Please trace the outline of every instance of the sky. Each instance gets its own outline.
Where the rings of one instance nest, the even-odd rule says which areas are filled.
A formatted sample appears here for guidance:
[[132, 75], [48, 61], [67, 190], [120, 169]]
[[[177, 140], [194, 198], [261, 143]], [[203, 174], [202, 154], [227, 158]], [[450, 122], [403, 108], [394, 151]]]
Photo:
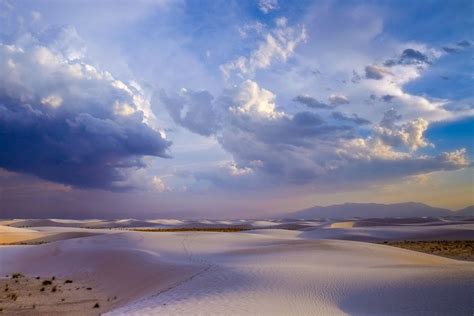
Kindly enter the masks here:
[[455, 210], [474, 204], [474, 54], [473, 1], [289, 1], [267, 0], [241, 1], [187, 1], [183, 0], [129, 1], [0, 1], [0, 217], [113, 218], [205, 217], [210, 218], [249, 218], [268, 217], [312, 206], [356, 202], [392, 203], [414, 201]]

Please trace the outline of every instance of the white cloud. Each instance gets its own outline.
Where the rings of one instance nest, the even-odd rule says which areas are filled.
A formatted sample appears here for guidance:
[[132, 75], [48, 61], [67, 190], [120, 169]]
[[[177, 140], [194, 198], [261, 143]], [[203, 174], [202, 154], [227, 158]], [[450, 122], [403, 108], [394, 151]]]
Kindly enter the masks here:
[[388, 145], [396, 147], [403, 146], [407, 147], [410, 151], [414, 151], [420, 148], [430, 145], [424, 138], [423, 134], [428, 128], [429, 123], [424, 118], [420, 118], [398, 125], [396, 122], [402, 118], [393, 109], [386, 112], [380, 124], [374, 126], [373, 131], [375, 136]]
[[275, 110], [275, 102], [274, 104], [275, 95], [271, 92], [258, 86], [256, 82], [250, 80], [246, 80], [236, 89], [228, 89], [228, 97], [232, 98], [233, 102], [230, 108], [231, 111], [237, 114], [249, 114], [257, 117], [272, 118], [276, 118], [282, 116], [283, 114]]
[[169, 190], [166, 184], [163, 179], [157, 176], [154, 176], [152, 179], [152, 184], [155, 189], [159, 192], [165, 192]]
[[284, 62], [293, 55], [296, 47], [307, 39], [306, 31], [304, 26], [297, 26], [293, 27], [289, 26], [286, 18], [280, 18], [276, 20], [276, 27], [271, 31], [264, 34], [264, 38], [259, 41], [256, 49], [252, 51], [248, 57], [240, 56], [233, 60], [220, 66], [220, 68], [226, 78], [230, 76], [232, 72], [236, 71], [242, 76], [253, 76], [256, 70], [268, 68], [275, 60]]
[[125, 102], [121, 102], [117, 100], [114, 103], [114, 112], [119, 115], [124, 116], [129, 116], [135, 113], [135, 109], [129, 103]]
[[452, 152], [443, 152], [441, 155], [441, 159], [446, 162], [466, 167], [470, 165], [470, 162], [467, 156], [467, 153], [465, 148], [461, 148], [463, 149], [459, 149]]
[[[417, 154], [417, 149], [430, 145], [424, 136], [429, 123], [422, 118], [406, 121], [394, 111], [388, 111], [380, 123], [367, 127], [367, 124], [348, 126], [332, 120], [330, 114], [324, 116], [311, 112], [297, 112], [292, 114], [277, 110], [274, 93], [260, 87], [256, 82], [248, 80], [236, 87], [227, 89], [218, 97], [208, 96], [196, 109], [205, 113], [209, 111], [214, 112], [217, 121], [212, 132], [224, 149], [231, 154], [234, 160], [225, 173], [221, 170], [197, 173], [197, 179], [210, 181], [221, 187], [228, 185], [232, 187], [281, 186], [300, 184], [320, 186], [329, 183], [343, 186], [352, 184], [351, 179], [372, 183], [386, 179], [421, 174], [438, 170], [447, 170], [465, 167], [467, 162], [464, 151], [448, 153], [436, 156], [425, 156]], [[347, 99], [337, 95], [339, 102], [348, 103]], [[190, 91], [187, 97], [194, 98], [199, 95]], [[360, 133], [360, 128], [364, 128], [364, 134]]]
[[240, 168], [235, 162], [233, 162], [228, 165], [228, 167], [230, 175], [235, 176], [241, 176], [248, 175], [252, 173], [253, 173], [253, 169], [249, 167]]
[[41, 99], [41, 103], [45, 105], [51, 106], [54, 108], [60, 107], [63, 102], [63, 100], [61, 96], [56, 94], [50, 94], [52, 95], [48, 95], [48, 96]]
[[258, 4], [259, 8], [262, 12], [266, 14], [270, 12], [271, 11], [276, 10], [278, 7], [278, 1], [276, 0], [259, 0]]

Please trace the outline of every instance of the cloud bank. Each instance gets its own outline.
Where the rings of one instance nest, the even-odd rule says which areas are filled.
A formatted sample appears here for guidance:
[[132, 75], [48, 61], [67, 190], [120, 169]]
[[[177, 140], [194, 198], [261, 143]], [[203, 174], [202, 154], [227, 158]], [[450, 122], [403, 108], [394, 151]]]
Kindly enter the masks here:
[[32, 31], [20, 34], [13, 41], [0, 43], [0, 167], [13, 171], [35, 175], [43, 179], [83, 188], [98, 188], [112, 190], [123, 190], [131, 187], [127, 182], [129, 173], [145, 166], [141, 158], [145, 156], [168, 157], [167, 150], [171, 144], [153, 123], [154, 116], [150, 109], [150, 105], [137, 84], [128, 84], [115, 78], [112, 74], [94, 67], [87, 59], [84, 47], [74, 28], [69, 27], [56, 29], [45, 28], [36, 34]]
[[[165, 103], [170, 112], [187, 107], [189, 113], [194, 113], [193, 117], [199, 118], [203, 115], [212, 119], [190, 121], [180, 116], [175, 118], [175, 122], [195, 133], [215, 137], [223, 148], [232, 155], [234, 162], [215, 171], [195, 173], [198, 180], [207, 180], [219, 186], [250, 188], [262, 186], [276, 186], [290, 184], [301, 184], [321, 187], [328, 183], [337, 183], [345, 185], [357, 182], [370, 182], [409, 176], [433, 171], [458, 169], [470, 165], [463, 149], [453, 152], [444, 152], [439, 155], [431, 156], [417, 154], [417, 150], [430, 145], [424, 137], [429, 122], [421, 118], [399, 124], [401, 117], [395, 110], [386, 112], [379, 123], [373, 124], [355, 114], [349, 115], [341, 112], [319, 113], [303, 111], [292, 114], [278, 110], [273, 93], [261, 87], [255, 81], [247, 80], [238, 86], [224, 90], [221, 95], [214, 97], [207, 91], [193, 91], [183, 90], [179, 93], [170, 95], [162, 94], [161, 101]], [[298, 96], [295, 100], [318, 110], [327, 108], [309, 97]], [[340, 96], [332, 96], [334, 106], [348, 104], [347, 98]]]

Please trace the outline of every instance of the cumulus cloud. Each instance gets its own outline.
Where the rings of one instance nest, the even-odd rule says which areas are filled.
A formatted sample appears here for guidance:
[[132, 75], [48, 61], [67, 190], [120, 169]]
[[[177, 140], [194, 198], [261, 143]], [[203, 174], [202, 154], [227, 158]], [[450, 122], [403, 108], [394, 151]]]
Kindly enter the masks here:
[[154, 176], [152, 179], [152, 184], [155, 189], [159, 192], [164, 192], [169, 190], [169, 189], [166, 184], [164, 180], [161, 178], [157, 176]]
[[242, 76], [248, 75], [252, 76], [256, 70], [268, 68], [274, 61], [279, 61], [283, 62], [293, 55], [295, 49], [298, 45], [306, 40], [307, 36], [304, 26], [288, 26], [288, 22], [286, 18], [278, 18], [276, 21], [276, 27], [267, 33], [263, 34], [263, 38], [259, 41], [256, 49], [252, 51], [248, 57], [244, 56], [240, 56], [233, 60], [220, 66], [222, 72], [226, 78], [230, 77], [231, 73], [235, 71]]
[[428, 122], [422, 118], [407, 122], [403, 124], [399, 125], [395, 122], [402, 118], [394, 110], [390, 110], [385, 113], [381, 123], [374, 127], [374, 134], [386, 144], [393, 147], [406, 146], [409, 150], [414, 151], [421, 147], [425, 147], [430, 145], [423, 136], [428, 127]]
[[145, 166], [141, 157], [146, 156], [168, 157], [167, 150], [171, 143], [164, 138], [157, 127], [152, 124], [154, 117], [146, 97], [135, 87], [117, 79], [109, 73], [95, 67], [84, 59], [85, 51], [75, 29], [69, 27], [41, 32], [48, 35], [47, 39], [31, 33], [20, 35], [17, 40], [0, 43], [0, 167], [13, 171], [31, 174], [52, 181], [79, 187], [118, 190], [127, 189], [126, 180], [129, 173]]
[[[257, 186], [294, 185], [322, 185], [333, 181], [349, 182], [352, 174], [361, 173], [366, 181], [377, 181], [390, 177], [400, 177], [434, 171], [462, 168], [468, 163], [462, 150], [458, 153], [448, 153], [438, 156], [420, 156], [416, 154], [417, 149], [430, 145], [423, 136], [429, 124], [423, 118], [402, 122], [401, 117], [396, 111], [388, 111], [379, 123], [366, 130], [371, 123], [355, 114], [349, 115], [339, 112], [332, 112], [330, 118], [311, 112], [303, 111], [292, 114], [277, 110], [273, 93], [261, 87], [254, 81], [245, 81], [241, 85], [223, 90], [221, 96], [205, 98], [210, 102], [198, 108], [205, 112], [212, 110], [219, 123], [215, 124], [213, 135], [224, 149], [232, 155], [234, 161], [229, 166], [214, 170], [196, 172], [195, 177], [199, 180], [208, 181], [220, 187], [245, 188], [253, 188]], [[311, 104], [315, 101], [308, 97], [296, 97], [298, 102]], [[175, 102], [165, 98], [163, 102]]]
[[256, 82], [249, 80], [245, 80], [239, 88], [228, 89], [222, 101], [225, 103], [232, 99], [232, 105], [228, 108], [235, 113], [249, 114], [254, 117], [275, 118], [279, 117], [283, 114], [276, 110], [274, 99], [275, 99], [275, 95], [271, 92], [258, 86]]

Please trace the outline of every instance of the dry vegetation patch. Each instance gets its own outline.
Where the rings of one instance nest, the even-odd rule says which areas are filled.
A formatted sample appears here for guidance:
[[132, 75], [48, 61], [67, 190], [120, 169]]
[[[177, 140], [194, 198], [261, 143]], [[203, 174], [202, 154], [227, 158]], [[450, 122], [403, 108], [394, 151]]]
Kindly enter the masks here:
[[189, 228], [144, 228], [128, 229], [128, 230], [144, 232], [238, 232], [250, 230], [252, 228], [244, 227], [220, 227], [222, 228], [216, 227], [193, 227]]
[[65, 280], [57, 279], [55, 276], [46, 278], [37, 276], [33, 277], [26, 276], [20, 273], [15, 273], [0, 278], [0, 315], [49, 315], [53, 314], [58, 315], [64, 314], [73, 315], [99, 315], [109, 310], [118, 302], [116, 297], [107, 295], [81, 282], [77, 282], [69, 279]]
[[474, 261], [474, 240], [449, 240], [427, 241], [410, 241], [407, 240], [403, 241], [386, 241], [382, 243], [384, 244], [397, 247], [421, 252], [450, 258], [460, 260], [470, 261]]

